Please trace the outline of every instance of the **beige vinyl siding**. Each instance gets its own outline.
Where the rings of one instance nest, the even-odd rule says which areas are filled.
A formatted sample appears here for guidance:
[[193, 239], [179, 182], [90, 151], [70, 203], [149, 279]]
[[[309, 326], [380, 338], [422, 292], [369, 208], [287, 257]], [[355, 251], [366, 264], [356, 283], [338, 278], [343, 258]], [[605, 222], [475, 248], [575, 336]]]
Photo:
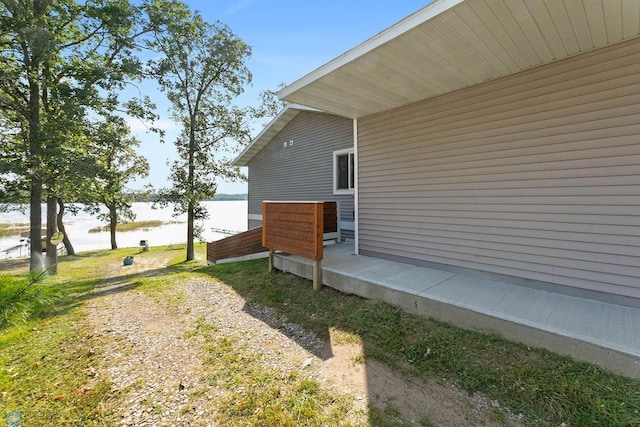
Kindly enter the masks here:
[[625, 296], [640, 297], [640, 40], [634, 40], [446, 95], [359, 120], [358, 141], [359, 165], [359, 240], [361, 253], [445, 264]]
[[[286, 201], [339, 200], [341, 221], [353, 220], [353, 197], [349, 195], [333, 195], [333, 152], [339, 150], [353, 147], [353, 124], [352, 120], [324, 113], [302, 111], [248, 163], [249, 172], [248, 191], [248, 214], [262, 215], [262, 204], [263, 200], [278, 201]], [[261, 225], [260, 221], [249, 220], [249, 228]], [[343, 237], [352, 238], [353, 232], [343, 231]]]

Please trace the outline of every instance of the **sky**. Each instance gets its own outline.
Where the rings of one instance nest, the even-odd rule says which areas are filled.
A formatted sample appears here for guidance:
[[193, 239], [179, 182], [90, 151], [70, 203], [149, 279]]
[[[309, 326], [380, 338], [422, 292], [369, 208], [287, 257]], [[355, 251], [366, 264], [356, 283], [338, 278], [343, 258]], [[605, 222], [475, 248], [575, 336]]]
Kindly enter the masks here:
[[[296, 0], [184, 0], [192, 10], [199, 10], [206, 21], [211, 22], [220, 21], [229, 26], [234, 33], [252, 47], [252, 53], [247, 65], [253, 76], [253, 82], [237, 100], [240, 106], [259, 105], [259, 92], [266, 90], [276, 90], [281, 83], [290, 84], [328, 62], [427, 5], [431, 0], [324, 0], [320, 1]], [[167, 104], [164, 95], [152, 87], [144, 86], [147, 93], [157, 105], [161, 118], [157, 125], [167, 131], [164, 144], [159, 143], [157, 135], [147, 134], [142, 123], [131, 122], [132, 131], [142, 141], [141, 152], [149, 161], [151, 168], [149, 178], [138, 181], [129, 187], [138, 189], [149, 183], [158, 188], [170, 185], [167, 181], [169, 168], [166, 164], [177, 156], [172, 142], [177, 134], [177, 126], [172, 123], [165, 111]], [[217, 193], [247, 193], [247, 183], [229, 183], [219, 181]], [[253, 136], [257, 135], [261, 129], [257, 124]]]

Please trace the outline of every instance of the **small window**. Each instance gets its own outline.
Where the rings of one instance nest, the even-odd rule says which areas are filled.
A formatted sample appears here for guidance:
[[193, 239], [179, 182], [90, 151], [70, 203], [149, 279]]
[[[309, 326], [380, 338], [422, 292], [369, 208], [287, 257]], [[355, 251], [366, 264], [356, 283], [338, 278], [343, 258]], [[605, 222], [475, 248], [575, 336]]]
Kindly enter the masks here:
[[334, 180], [334, 194], [353, 194], [355, 183], [355, 158], [353, 149], [347, 149], [345, 150], [335, 151], [333, 154], [334, 160], [333, 164]]

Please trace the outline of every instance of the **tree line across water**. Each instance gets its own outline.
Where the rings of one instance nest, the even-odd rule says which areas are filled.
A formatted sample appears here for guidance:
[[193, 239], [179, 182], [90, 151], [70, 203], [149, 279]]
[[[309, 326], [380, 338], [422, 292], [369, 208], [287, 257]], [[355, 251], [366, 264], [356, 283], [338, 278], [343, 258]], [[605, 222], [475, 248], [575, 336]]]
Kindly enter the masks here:
[[[0, 2], [0, 202], [29, 203], [30, 241], [39, 241], [42, 228], [46, 229], [46, 256], [33, 244], [30, 256], [30, 270], [56, 272], [57, 258], [53, 236], [65, 235], [65, 245], [71, 245], [64, 231], [64, 217], [68, 201], [80, 200], [111, 225], [111, 248], [117, 248], [115, 233], [117, 222], [132, 220], [131, 204], [136, 199], [126, 188], [127, 182], [148, 175], [149, 163], [138, 151], [140, 141], [131, 135], [127, 119], [140, 119], [162, 140], [165, 134], [153, 125], [159, 117], [155, 104], [137, 87], [144, 81], [154, 81], [169, 102], [171, 119], [179, 125], [180, 131], [174, 142], [180, 157], [169, 165], [168, 188], [154, 189], [155, 202], [164, 205], [172, 204], [177, 213], [187, 213], [186, 260], [194, 259], [194, 221], [205, 218], [206, 212], [199, 202], [215, 197], [217, 178], [233, 181], [246, 178], [220, 153], [237, 153], [250, 139], [250, 125], [255, 119], [274, 115], [281, 106], [271, 91], [262, 92], [259, 106], [242, 108], [233, 103], [253, 78], [246, 64], [252, 49], [221, 22], [209, 23], [184, 3], [176, 0], [91, 0], [16, 0]], [[46, 222], [41, 220], [43, 200], [46, 204]]]

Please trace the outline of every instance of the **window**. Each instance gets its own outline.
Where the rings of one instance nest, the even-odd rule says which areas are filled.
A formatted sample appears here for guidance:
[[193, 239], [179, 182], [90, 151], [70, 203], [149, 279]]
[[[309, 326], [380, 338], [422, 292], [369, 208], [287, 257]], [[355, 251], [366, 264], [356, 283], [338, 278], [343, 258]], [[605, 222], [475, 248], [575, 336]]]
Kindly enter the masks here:
[[353, 194], [355, 183], [355, 166], [354, 149], [347, 149], [333, 152], [333, 178], [334, 184], [333, 189], [334, 194]]

